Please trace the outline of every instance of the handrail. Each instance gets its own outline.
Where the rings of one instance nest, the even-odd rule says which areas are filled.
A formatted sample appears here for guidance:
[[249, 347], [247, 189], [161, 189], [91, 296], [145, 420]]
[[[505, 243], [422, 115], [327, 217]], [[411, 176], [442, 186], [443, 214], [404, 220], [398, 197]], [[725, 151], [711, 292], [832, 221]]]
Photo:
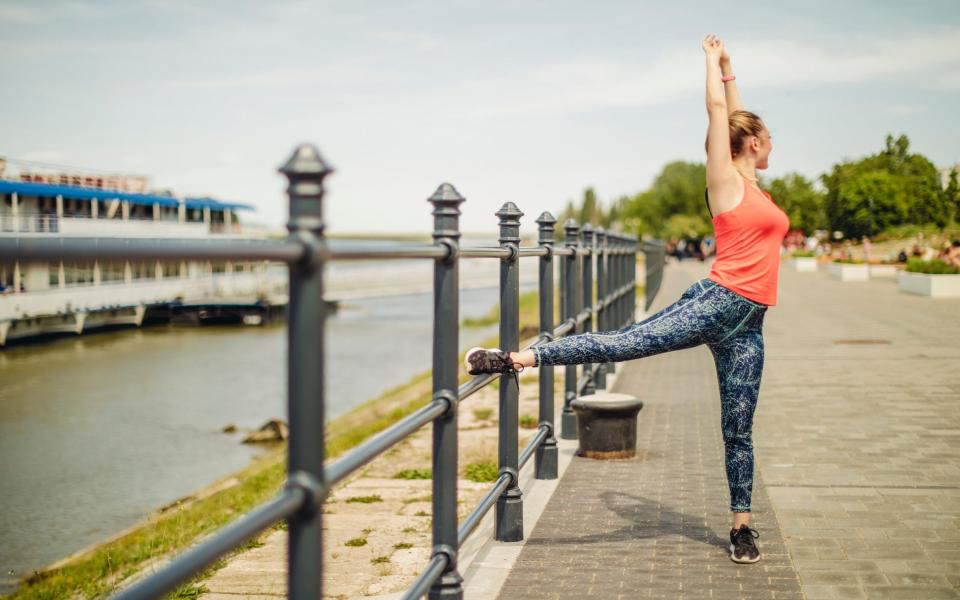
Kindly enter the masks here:
[[[0, 260], [139, 258], [265, 260], [285, 263], [289, 268], [288, 369], [289, 470], [287, 483], [278, 495], [177, 557], [155, 573], [121, 590], [116, 597], [128, 600], [160, 597], [203, 570], [206, 566], [281, 519], [288, 519], [288, 595], [296, 599], [322, 596], [322, 504], [329, 491], [353, 473], [427, 424], [433, 424], [433, 541], [431, 558], [404, 598], [429, 595], [462, 599], [462, 578], [457, 570], [458, 549], [492, 507], [496, 506], [494, 539], [508, 541], [522, 539], [523, 494], [519, 487], [519, 472], [534, 457], [536, 479], [556, 479], [558, 449], [555, 435], [553, 366], [540, 367], [538, 431], [518, 453], [518, 388], [510, 375], [480, 375], [458, 385], [459, 259], [488, 258], [500, 260], [500, 347], [507, 351], [519, 351], [519, 259], [537, 258], [539, 266], [538, 289], [540, 308], [539, 334], [523, 346], [525, 350], [574, 333], [614, 330], [634, 322], [637, 239], [567, 220], [563, 245], [554, 245], [555, 218], [546, 212], [539, 216], [537, 246], [520, 246], [520, 211], [511, 201], [499, 208], [499, 246], [460, 247], [459, 206], [465, 200], [451, 184], [442, 184], [430, 198], [434, 219], [433, 244], [412, 243], [344, 242], [324, 238], [323, 210], [324, 178], [332, 172], [312, 145], [299, 146], [280, 171], [287, 177], [290, 208], [289, 236], [283, 240], [134, 239], [30, 236], [0, 237]], [[434, 262], [434, 305], [433, 398], [426, 404], [332, 462], [324, 462], [324, 321], [328, 310], [323, 300], [323, 266], [331, 260], [426, 259]], [[498, 378], [500, 396], [498, 478], [462, 523], [457, 523], [457, 411], [460, 403]], [[580, 378], [574, 365], [566, 368], [561, 437], [575, 436], [569, 402], [580, 394], [603, 388], [612, 364], [584, 365]], [[662, 273], [662, 243], [643, 242], [647, 258], [647, 305]], [[554, 318], [554, 260], [560, 261], [560, 320]]]

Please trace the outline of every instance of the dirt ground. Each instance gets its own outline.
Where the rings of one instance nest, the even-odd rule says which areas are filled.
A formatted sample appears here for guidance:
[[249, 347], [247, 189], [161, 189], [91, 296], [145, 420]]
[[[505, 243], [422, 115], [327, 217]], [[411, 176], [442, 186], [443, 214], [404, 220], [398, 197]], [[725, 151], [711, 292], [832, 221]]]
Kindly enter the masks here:
[[[324, 508], [324, 598], [344, 599], [404, 591], [418, 577], [431, 555], [431, 481], [400, 479], [396, 474], [407, 469], [430, 469], [432, 448], [431, 429], [428, 425], [372, 462], [336, 489]], [[232, 558], [227, 565], [202, 584], [207, 591], [202, 597], [207, 600], [246, 598], [286, 597], [286, 531], [277, 530], [267, 535], [259, 546]], [[497, 419], [498, 389], [488, 386], [461, 403], [459, 417], [460, 478], [458, 495], [459, 517], [462, 522], [492, 484], [469, 481], [464, 474], [466, 466], [478, 462], [497, 462], [498, 423]], [[521, 378], [519, 415], [538, 416], [537, 381], [535, 374]], [[521, 450], [537, 430], [520, 428], [519, 445]]]

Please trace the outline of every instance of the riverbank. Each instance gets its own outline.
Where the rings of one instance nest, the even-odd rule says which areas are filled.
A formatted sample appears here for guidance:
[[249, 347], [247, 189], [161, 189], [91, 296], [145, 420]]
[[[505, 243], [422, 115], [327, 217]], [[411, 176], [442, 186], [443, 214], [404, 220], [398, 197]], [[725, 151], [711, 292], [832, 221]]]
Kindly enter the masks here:
[[[203, 489], [162, 508], [145, 520], [106, 541], [80, 551], [30, 577], [6, 599], [14, 600], [66, 598], [71, 597], [96, 598], [105, 596], [143, 570], [160, 563], [165, 557], [177, 554], [198, 539], [211, 533], [276, 494], [286, 477], [286, 447], [280, 443], [265, 456], [254, 460], [250, 466]], [[333, 458], [425, 404], [430, 394], [429, 373], [425, 373], [332, 421], [328, 427], [327, 452]], [[188, 584], [177, 593], [178, 597], [190, 597], [192, 587]], [[256, 539], [246, 547], [257, 546]]]
[[[61, 561], [12, 593], [11, 598], [102, 597], [143, 570], [158, 564], [167, 556], [176, 554], [197, 539], [206, 535], [272, 496], [282, 483], [286, 472], [281, 448], [245, 469], [177, 502], [107, 542], [72, 555], [69, 561]], [[423, 405], [429, 398], [429, 375], [424, 374], [333, 420], [328, 429], [328, 453], [332, 458]], [[521, 323], [527, 331], [535, 331], [536, 311], [535, 298], [529, 294], [522, 299]], [[199, 591], [195, 585], [186, 587], [180, 592], [188, 596]], [[481, 343], [485, 345], [496, 343], [494, 338]], [[254, 541], [247, 548], [255, 548], [260, 542]], [[484, 467], [476, 467], [474, 471], [483, 472]]]
[[[177, 502], [106, 542], [81, 551], [32, 577], [12, 594], [9, 598], [103, 597], [143, 569], [157, 564], [166, 556], [177, 554], [197, 539], [212, 532], [275, 494], [285, 478], [285, 454], [282, 447], [239, 472]], [[429, 372], [425, 372], [336, 418], [329, 423], [327, 437], [327, 456], [334, 458], [422, 406], [428, 401], [431, 392]], [[521, 323], [528, 327], [536, 320], [535, 292], [523, 295]], [[188, 585], [180, 593], [189, 597], [192, 588]], [[484, 340], [483, 345], [493, 344], [495, 339]]]

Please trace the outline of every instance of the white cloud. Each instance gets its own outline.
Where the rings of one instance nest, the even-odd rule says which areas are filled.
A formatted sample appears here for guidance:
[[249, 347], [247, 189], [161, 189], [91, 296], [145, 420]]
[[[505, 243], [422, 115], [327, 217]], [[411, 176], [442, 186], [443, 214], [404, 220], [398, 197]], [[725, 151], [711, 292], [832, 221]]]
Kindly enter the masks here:
[[41, 18], [41, 14], [25, 6], [19, 6], [8, 4], [6, 5], [0, 5], [0, 22], [5, 23], [17, 23], [22, 24], [38, 22]]
[[892, 114], [907, 115], [914, 114], [919, 111], [918, 107], [907, 105], [893, 105], [886, 107], [886, 111]]
[[442, 40], [438, 37], [427, 34], [412, 31], [394, 30], [382, 30], [373, 32], [372, 37], [376, 40], [404, 46], [408, 46], [420, 51], [433, 50], [439, 49], [445, 46]]
[[65, 156], [63, 152], [56, 150], [43, 149], [45, 150], [36, 150], [27, 152], [18, 158], [29, 161], [53, 163], [63, 161]]
[[203, 80], [194, 79], [173, 81], [172, 85], [181, 87], [218, 88], [253, 87], [273, 87], [318, 84], [334, 87], [353, 86], [376, 84], [387, 84], [398, 80], [397, 76], [381, 70], [373, 69], [363, 65], [346, 63], [340, 63], [317, 67], [284, 67], [271, 70]]
[[738, 67], [745, 68], [756, 76], [755, 85], [778, 86], [794, 84], [841, 83], [861, 83], [895, 75], [916, 77], [918, 84], [930, 87], [946, 76], [952, 76], [956, 82], [960, 68], [960, 30], [950, 29], [940, 31], [916, 33], [899, 37], [882, 37], [839, 38], [825, 43], [809, 44], [797, 41], [771, 40], [745, 43], [737, 47], [733, 60]]

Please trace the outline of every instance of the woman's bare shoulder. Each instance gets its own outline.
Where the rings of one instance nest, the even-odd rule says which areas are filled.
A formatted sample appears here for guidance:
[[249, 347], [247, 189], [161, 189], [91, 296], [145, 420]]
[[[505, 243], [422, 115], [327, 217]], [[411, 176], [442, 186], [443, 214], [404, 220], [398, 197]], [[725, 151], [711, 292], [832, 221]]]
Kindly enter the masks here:
[[735, 170], [731, 169], [731, 173], [729, 177], [725, 176], [707, 182], [707, 195], [709, 208], [714, 216], [733, 209], [742, 201], [744, 191], [742, 178]]

